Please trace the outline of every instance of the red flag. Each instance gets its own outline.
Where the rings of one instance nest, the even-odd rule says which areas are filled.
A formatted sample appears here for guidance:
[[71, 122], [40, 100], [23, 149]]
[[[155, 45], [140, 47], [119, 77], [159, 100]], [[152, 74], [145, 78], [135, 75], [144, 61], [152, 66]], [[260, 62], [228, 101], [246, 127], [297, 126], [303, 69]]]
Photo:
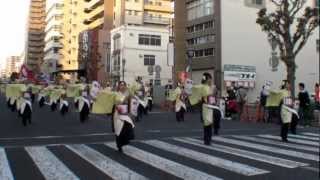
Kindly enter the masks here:
[[20, 72], [20, 76], [21, 78], [25, 78], [29, 80], [34, 80], [34, 76], [32, 71], [28, 69], [28, 68], [24, 63], [21, 67]]

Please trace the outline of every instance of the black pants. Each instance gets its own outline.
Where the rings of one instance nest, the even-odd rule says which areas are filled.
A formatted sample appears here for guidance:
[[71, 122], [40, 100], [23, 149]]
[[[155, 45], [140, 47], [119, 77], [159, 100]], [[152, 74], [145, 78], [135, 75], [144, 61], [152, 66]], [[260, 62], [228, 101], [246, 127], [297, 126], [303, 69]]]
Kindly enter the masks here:
[[61, 115], [63, 116], [69, 111], [69, 107], [65, 105], [63, 105], [60, 111]]
[[183, 122], [184, 120], [184, 115], [186, 111], [185, 109], [181, 107], [179, 111], [177, 112], [176, 113], [176, 118], [177, 122]]
[[80, 112], [80, 122], [82, 123], [88, 119], [90, 110], [89, 106], [85, 103], [81, 111]]
[[52, 103], [51, 106], [51, 110], [52, 112], [56, 110], [57, 106], [57, 104], [56, 103]]
[[10, 103], [10, 108], [13, 113], [16, 109], [16, 100], [13, 104], [12, 106]]
[[24, 112], [21, 114], [23, 126], [27, 126], [27, 123], [31, 124], [31, 120], [32, 114], [31, 108], [27, 105], [25, 108]]
[[134, 132], [133, 128], [131, 124], [125, 121], [122, 129], [120, 134], [118, 135], [120, 136], [116, 136], [116, 143], [119, 150], [122, 151], [122, 146], [127, 145], [130, 143], [130, 140], [134, 139]]
[[136, 120], [138, 123], [142, 118], [143, 114], [145, 110], [145, 108], [140, 104], [139, 103], [138, 108]]
[[35, 94], [31, 93], [31, 99], [32, 105], [34, 102], [35, 98]]
[[281, 135], [282, 141], [289, 141], [287, 139], [289, 127], [289, 123], [282, 123], [281, 128]]
[[148, 100], [148, 108], [149, 112], [151, 112], [153, 108], [153, 101], [152, 100]]
[[296, 128], [298, 123], [298, 119], [299, 120], [297, 116], [293, 114], [292, 119], [292, 121], [290, 125], [290, 129], [292, 134], [296, 134]]
[[213, 113], [214, 119], [214, 124], [213, 126], [214, 130], [214, 134], [217, 135], [219, 134], [220, 125], [221, 121], [221, 116], [222, 118], [221, 112], [218, 110], [214, 109]]
[[212, 134], [212, 125], [208, 125], [210, 126], [204, 126], [204, 138], [203, 136], [204, 140], [204, 144], [206, 145], [210, 145], [211, 144]]
[[43, 96], [39, 101], [39, 107], [42, 108], [43, 107], [45, 102], [45, 98]]

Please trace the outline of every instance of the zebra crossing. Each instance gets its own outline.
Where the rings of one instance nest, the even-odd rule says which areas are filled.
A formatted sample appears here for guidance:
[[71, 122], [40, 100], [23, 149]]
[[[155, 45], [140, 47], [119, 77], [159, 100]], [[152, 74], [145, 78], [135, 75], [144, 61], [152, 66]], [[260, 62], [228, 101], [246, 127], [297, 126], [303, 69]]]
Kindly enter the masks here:
[[[50, 146], [38, 146], [15, 148], [0, 148], [0, 180], [13, 180], [20, 179], [15, 175], [24, 168], [17, 168], [13, 163], [12, 156], [9, 152], [16, 148], [22, 151], [28, 156], [31, 162], [20, 162], [26, 164], [31, 163], [35, 166], [35, 170], [42, 175], [42, 179], [55, 180], [75, 180], [84, 179], [76, 166], [81, 164], [89, 165], [105, 176], [103, 179], [135, 180], [158, 179], [178, 179], [201, 180], [244, 179], [248, 178], [269, 179], [268, 177], [275, 179], [277, 171], [288, 172], [288, 180], [291, 174], [304, 172], [305, 179], [317, 179], [319, 171], [314, 171], [319, 168], [319, 135], [311, 133], [304, 133], [297, 135], [290, 135], [289, 143], [280, 142], [277, 136], [266, 134], [250, 136], [244, 135], [236, 135], [213, 137], [213, 142], [211, 146], [204, 145], [201, 139], [197, 137], [181, 137], [161, 139], [145, 140], [139, 140], [124, 148], [124, 154], [116, 152], [116, 146], [114, 142], [109, 142], [98, 144], [52, 145]], [[77, 162], [70, 163], [66, 163], [66, 158], [71, 155], [78, 158]], [[26, 176], [24, 179], [36, 179], [32, 175], [25, 172]], [[141, 166], [148, 167], [146, 171], [139, 169]], [[69, 152], [67, 153], [58, 153], [54, 150], [64, 149], [60, 152]], [[157, 172], [153, 176], [152, 172]], [[98, 179], [93, 176], [92, 179]]]

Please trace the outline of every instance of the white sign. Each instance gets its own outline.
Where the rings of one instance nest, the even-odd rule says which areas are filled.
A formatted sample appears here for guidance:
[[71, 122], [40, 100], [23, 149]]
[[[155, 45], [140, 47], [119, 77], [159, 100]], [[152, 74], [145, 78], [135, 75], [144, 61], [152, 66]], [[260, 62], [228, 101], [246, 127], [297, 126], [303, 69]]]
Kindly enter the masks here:
[[242, 82], [244, 81], [249, 82], [254, 82], [256, 79], [256, 68], [253, 66], [234, 65], [230, 65], [226, 64], [225, 66], [224, 64], [224, 80], [227, 81], [232, 81], [237, 82], [241, 81]]

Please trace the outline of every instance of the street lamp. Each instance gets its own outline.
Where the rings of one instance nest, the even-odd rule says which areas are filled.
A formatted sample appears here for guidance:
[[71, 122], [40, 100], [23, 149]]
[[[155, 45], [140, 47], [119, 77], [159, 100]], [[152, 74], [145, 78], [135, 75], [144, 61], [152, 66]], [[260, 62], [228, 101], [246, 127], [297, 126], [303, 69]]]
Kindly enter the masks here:
[[123, 65], [122, 72], [122, 80], [124, 81], [125, 65], [126, 61], [125, 59], [122, 59], [122, 67]]
[[190, 72], [190, 78], [192, 81], [192, 60], [194, 56], [195, 53], [194, 50], [189, 50], [191, 49], [187, 50], [186, 55], [187, 53], [188, 61], [188, 65], [186, 69], [186, 72]]

